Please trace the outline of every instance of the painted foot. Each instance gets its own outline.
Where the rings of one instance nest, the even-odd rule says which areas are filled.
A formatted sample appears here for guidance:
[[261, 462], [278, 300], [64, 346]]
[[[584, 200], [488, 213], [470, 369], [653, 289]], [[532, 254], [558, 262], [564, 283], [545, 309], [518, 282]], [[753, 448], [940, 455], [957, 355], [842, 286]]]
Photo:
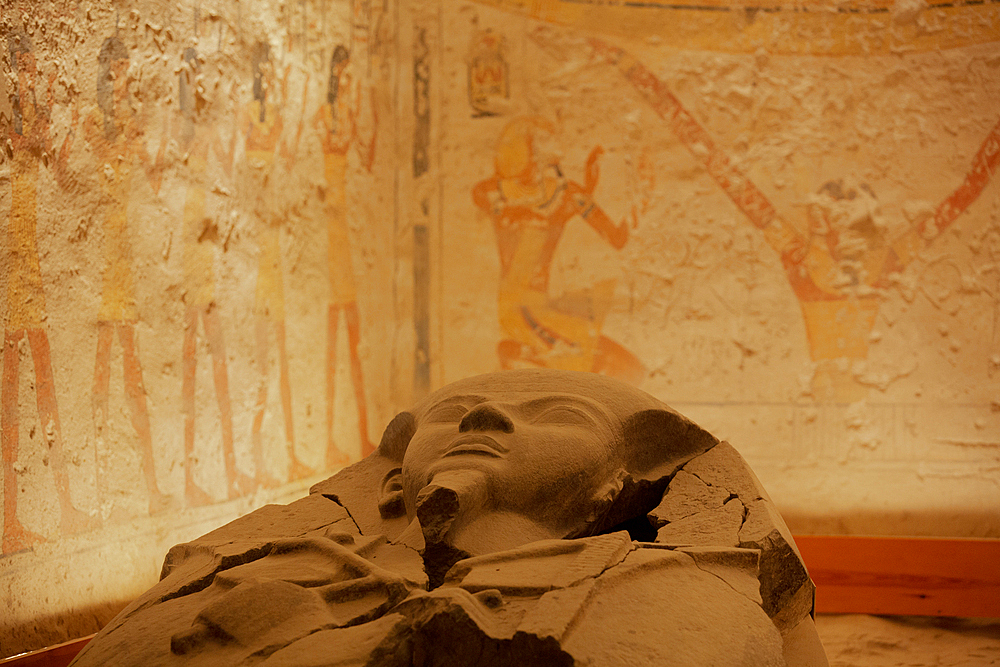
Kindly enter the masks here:
[[230, 500], [251, 494], [255, 490], [257, 485], [254, 479], [243, 474], [237, 471], [234, 478], [230, 479], [228, 496]]
[[279, 487], [282, 483], [277, 479], [269, 475], [265, 472], [261, 472], [256, 477], [256, 482], [257, 486], [270, 489]]
[[215, 501], [211, 496], [191, 481], [187, 481], [185, 490], [186, 502], [188, 507], [199, 507], [213, 504]]
[[375, 451], [376, 447], [370, 443], [367, 439], [362, 440], [361, 455], [362, 458], [365, 458]]
[[149, 515], [153, 516], [168, 510], [177, 509], [178, 504], [176, 498], [172, 495], [163, 494], [157, 490], [150, 494], [149, 503]]
[[64, 535], [69, 535], [84, 532], [88, 532], [99, 527], [101, 523], [99, 517], [91, 516], [67, 504], [62, 511], [61, 526], [61, 530]]
[[290, 462], [289, 481], [294, 481], [308, 477], [314, 474], [314, 470], [300, 462], [297, 458], [293, 457]]
[[5, 525], [2, 543], [2, 554], [7, 555], [31, 549], [34, 545], [45, 541], [44, 537], [25, 528], [18, 521], [14, 520], [9, 525]]
[[327, 449], [326, 466], [328, 470], [340, 468], [350, 463], [351, 461], [350, 457], [331, 444]]
[[116, 525], [125, 523], [133, 520], [135, 516], [119, 506], [113, 506], [104, 521], [106, 525]]

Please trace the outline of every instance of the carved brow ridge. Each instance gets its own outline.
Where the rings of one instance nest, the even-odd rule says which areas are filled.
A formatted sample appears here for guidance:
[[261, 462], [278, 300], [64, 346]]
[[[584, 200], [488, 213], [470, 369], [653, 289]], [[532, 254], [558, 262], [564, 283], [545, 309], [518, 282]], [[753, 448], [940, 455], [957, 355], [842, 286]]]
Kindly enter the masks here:
[[611, 416], [603, 405], [586, 397], [573, 394], [565, 394], [547, 395], [516, 402], [473, 394], [449, 397], [430, 407], [423, 414], [428, 415], [441, 408], [456, 405], [463, 406], [470, 410], [481, 403], [494, 401], [502, 405], [510, 405], [520, 412], [533, 416], [551, 407], [564, 406], [580, 410], [588, 417], [597, 421], [602, 421], [609, 425], [613, 423]]

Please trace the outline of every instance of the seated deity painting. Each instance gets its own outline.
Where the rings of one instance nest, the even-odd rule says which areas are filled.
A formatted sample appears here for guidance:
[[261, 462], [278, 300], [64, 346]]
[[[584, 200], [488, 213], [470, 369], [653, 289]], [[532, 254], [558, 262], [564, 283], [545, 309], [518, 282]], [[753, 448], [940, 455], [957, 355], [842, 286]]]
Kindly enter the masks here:
[[453, 666], [653, 665], [814, 667], [828, 664], [812, 621], [814, 589], [788, 529], [756, 477], [735, 449], [644, 392], [611, 378], [580, 372], [524, 368], [474, 377], [445, 386], [390, 422], [375, 453], [314, 486], [307, 497], [285, 506], [267, 506], [167, 553], [159, 583], [125, 609], [78, 656], [74, 665]]

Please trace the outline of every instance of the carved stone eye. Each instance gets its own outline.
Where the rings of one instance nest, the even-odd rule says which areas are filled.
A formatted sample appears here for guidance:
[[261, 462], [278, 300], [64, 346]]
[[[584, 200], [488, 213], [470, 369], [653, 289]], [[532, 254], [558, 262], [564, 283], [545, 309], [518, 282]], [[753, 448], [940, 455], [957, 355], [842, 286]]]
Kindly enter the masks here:
[[468, 409], [464, 406], [459, 404], [452, 404], [435, 407], [425, 418], [427, 421], [435, 423], [454, 422], [459, 422], [468, 413]]
[[589, 416], [579, 409], [571, 406], [554, 406], [540, 413], [534, 420], [536, 423], [559, 424], [567, 424], [589, 426], [594, 424], [594, 420]]

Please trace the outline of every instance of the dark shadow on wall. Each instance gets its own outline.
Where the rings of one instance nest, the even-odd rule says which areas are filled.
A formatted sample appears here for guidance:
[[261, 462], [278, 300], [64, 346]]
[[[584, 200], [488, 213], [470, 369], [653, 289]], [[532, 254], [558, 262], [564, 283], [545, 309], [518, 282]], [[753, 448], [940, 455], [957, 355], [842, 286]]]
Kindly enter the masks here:
[[70, 610], [59, 613], [37, 617], [29, 622], [4, 627], [0, 633], [0, 659], [62, 643], [96, 633], [114, 618], [132, 600], [116, 600]]

